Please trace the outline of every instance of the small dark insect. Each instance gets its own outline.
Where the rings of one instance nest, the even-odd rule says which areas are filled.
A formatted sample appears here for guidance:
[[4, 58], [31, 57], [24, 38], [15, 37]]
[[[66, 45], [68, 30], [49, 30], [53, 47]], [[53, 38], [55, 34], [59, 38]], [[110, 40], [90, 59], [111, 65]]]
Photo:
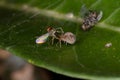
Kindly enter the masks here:
[[[81, 12], [83, 10], [84, 13], [81, 15], [83, 15], [83, 19], [82, 28], [84, 31], [91, 29], [97, 22], [101, 20], [103, 13], [102, 11], [99, 12], [91, 10], [82, 9]], [[81, 7], [84, 8], [86, 7]], [[87, 11], [86, 13], [84, 12]]]
[[60, 44], [60, 48], [61, 46], [61, 41], [63, 41], [70, 44], [74, 44], [76, 40], [76, 37], [73, 33], [69, 32], [64, 33], [63, 29], [61, 27], [57, 28], [48, 27], [47, 29], [48, 33], [44, 34], [36, 39], [36, 43], [39, 44], [45, 43], [49, 36], [53, 37], [52, 38], [52, 45], [54, 43], [54, 39], [58, 39]]

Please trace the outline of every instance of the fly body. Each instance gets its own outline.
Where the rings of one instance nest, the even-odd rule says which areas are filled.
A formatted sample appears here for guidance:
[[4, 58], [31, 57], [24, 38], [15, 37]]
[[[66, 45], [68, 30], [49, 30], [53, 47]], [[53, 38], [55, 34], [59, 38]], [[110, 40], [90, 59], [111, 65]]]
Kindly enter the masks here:
[[82, 29], [85, 31], [90, 29], [99, 21], [100, 21], [103, 15], [103, 12], [101, 11], [97, 12], [99, 11], [89, 10], [84, 6], [86, 5], [83, 5], [81, 9], [81, 16], [83, 19], [82, 25]]

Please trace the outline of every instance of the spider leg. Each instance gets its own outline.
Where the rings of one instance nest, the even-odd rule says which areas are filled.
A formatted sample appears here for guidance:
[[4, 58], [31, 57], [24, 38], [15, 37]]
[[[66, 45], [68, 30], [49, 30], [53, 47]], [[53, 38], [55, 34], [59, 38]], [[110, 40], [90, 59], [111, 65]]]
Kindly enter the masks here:
[[58, 46], [59, 41], [58, 43], [57, 41], [56, 46]]
[[52, 46], [54, 43], [54, 39], [56, 38], [52, 37]]
[[67, 42], [65, 42], [66, 44], [67, 46]]
[[57, 29], [56, 27], [56, 30], [60, 30], [63, 34], [64, 32], [62, 28], [63, 27], [58, 27]]
[[61, 39], [59, 39], [60, 49], [61, 47]]

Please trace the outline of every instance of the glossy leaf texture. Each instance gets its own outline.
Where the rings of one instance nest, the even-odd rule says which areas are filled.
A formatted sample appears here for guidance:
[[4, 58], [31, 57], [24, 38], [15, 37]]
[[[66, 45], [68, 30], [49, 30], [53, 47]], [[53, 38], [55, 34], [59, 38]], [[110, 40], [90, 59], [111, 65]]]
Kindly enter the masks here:
[[[93, 79], [113, 79], [120, 79], [120, 45], [119, 41], [120, 37], [120, 20], [119, 16], [120, 10], [120, 1], [118, 0], [43, 0], [1, 0], [0, 3], [0, 44], [1, 48], [2, 48], [9, 51], [14, 54], [23, 58], [36, 65], [64, 75], [65, 75], [78, 78]], [[39, 45], [35, 43], [36, 38], [46, 33], [47, 26], [51, 26], [56, 28], [58, 27], [62, 27], [65, 32], [71, 32], [75, 34], [77, 39], [77, 42], [73, 45], [66, 45], [62, 42], [62, 48], [60, 48], [56, 41], [53, 46], [52, 44], [51, 46], [51, 42], [50, 38], [46, 43], [42, 44]], [[82, 5], [86, 5], [89, 9], [94, 10], [103, 11], [103, 17], [101, 21], [93, 28], [91, 30], [87, 31], [86, 32], [81, 30], [81, 26], [80, 9]], [[104, 46], [108, 43], [112, 43], [111, 47], [107, 48]]]

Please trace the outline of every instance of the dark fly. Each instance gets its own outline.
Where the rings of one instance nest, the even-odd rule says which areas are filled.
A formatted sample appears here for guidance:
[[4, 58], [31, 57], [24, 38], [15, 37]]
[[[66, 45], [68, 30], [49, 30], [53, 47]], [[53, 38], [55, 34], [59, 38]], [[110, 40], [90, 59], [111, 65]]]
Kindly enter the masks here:
[[[85, 7], [83, 6], [81, 10], [82, 11], [85, 13], [83, 13], [81, 12], [83, 19], [82, 25], [82, 29], [85, 31], [91, 29], [97, 22], [101, 20], [103, 13], [102, 11], [96, 12], [98, 11], [90, 10], [86, 10]], [[88, 11], [86, 12], [84, 11]]]

